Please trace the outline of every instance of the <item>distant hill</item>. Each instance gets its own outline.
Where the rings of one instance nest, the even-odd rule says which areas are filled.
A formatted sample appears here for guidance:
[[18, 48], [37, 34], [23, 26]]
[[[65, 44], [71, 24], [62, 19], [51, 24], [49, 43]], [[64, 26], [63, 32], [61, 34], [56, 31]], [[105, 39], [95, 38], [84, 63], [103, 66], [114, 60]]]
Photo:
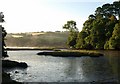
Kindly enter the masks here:
[[68, 32], [31, 32], [27, 33], [9, 33], [7, 34], [5, 42], [6, 42], [7, 47], [51, 47], [62, 48], [66, 48], [67, 46], [66, 47], [66, 43], [68, 36]]

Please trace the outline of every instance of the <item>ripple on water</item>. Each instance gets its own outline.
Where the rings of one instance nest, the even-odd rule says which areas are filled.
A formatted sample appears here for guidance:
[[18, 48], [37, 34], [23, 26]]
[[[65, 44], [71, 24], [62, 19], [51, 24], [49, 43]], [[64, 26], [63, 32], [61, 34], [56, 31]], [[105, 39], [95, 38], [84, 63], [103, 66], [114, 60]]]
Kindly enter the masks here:
[[[98, 58], [84, 57], [74, 57], [69, 58], [65, 57], [66, 58], [59, 57], [45, 56], [38, 56], [35, 54], [39, 51], [32, 52], [34, 51], [18, 51], [14, 52], [9, 52], [9, 56], [11, 56], [7, 58], [10, 59], [14, 60], [18, 59], [19, 61], [23, 61], [27, 63], [30, 67], [29, 67], [25, 70], [19, 70], [17, 69], [9, 71], [7, 72], [10, 72], [12, 79], [14, 79], [21, 82], [28, 82], [26, 81], [33, 82], [81, 82], [102, 81], [110, 81], [115, 79], [111, 73], [111, 68], [108, 64], [107, 60], [102, 57]], [[17, 71], [16, 73], [14, 72]], [[22, 56], [21, 54], [22, 52]]]

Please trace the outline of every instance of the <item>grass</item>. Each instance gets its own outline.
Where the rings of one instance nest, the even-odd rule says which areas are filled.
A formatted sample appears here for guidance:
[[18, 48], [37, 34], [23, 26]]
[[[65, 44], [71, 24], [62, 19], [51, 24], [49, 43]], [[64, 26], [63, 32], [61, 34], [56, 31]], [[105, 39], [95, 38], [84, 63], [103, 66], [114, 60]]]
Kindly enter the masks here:
[[23, 46], [28, 47], [52, 47], [61, 48], [65, 48], [67, 47], [66, 44], [68, 36], [68, 32], [36, 32], [36, 33], [34, 32], [32, 33], [20, 33], [22, 34], [16, 33], [18, 34], [12, 33], [13, 34], [8, 33], [6, 37], [7, 40], [5, 40], [6, 44], [6, 46], [10, 46], [14, 47], [18, 46], [19, 47], [25, 47]]
[[91, 51], [81, 50], [63, 50], [65, 51], [60, 51], [46, 52], [40, 52], [36, 54], [41, 55], [48, 55], [55, 56], [58, 57], [56, 56], [60, 57], [58, 56], [65, 57], [79, 57], [84, 56], [97, 57], [102, 56], [104, 55], [100, 53], [95, 51]]

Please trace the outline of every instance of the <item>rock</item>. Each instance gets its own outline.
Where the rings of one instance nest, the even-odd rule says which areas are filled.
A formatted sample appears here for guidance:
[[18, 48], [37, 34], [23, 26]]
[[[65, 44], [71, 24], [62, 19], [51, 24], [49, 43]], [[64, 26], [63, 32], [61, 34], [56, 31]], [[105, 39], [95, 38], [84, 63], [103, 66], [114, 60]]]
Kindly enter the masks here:
[[19, 68], [20, 67], [27, 68], [29, 66], [24, 62], [20, 62], [22, 63], [18, 63]]
[[15, 73], [20, 73], [17, 71], [15, 71]]
[[10, 78], [10, 74], [8, 74], [3, 71], [2, 72], [2, 83], [0, 84], [23, 84], [21, 82], [17, 82], [13, 80]]
[[[2, 60], [2, 68], [4, 68], [10, 69], [13, 68], [19, 67], [23, 68], [27, 68], [28, 66], [26, 63], [22, 62], [19, 63], [19, 62], [7, 60]], [[5, 73], [4, 70], [4, 69], [2, 71], [2, 83], [0, 84], [23, 84], [20, 82], [18, 82], [11, 79], [10, 74]], [[15, 71], [15, 73], [20, 73], [17, 71]]]
[[13, 68], [18, 67], [23, 68], [27, 68], [29, 66], [24, 62], [19, 62], [21, 63], [14, 61], [6, 60], [2, 60], [2, 67], [5, 68]]

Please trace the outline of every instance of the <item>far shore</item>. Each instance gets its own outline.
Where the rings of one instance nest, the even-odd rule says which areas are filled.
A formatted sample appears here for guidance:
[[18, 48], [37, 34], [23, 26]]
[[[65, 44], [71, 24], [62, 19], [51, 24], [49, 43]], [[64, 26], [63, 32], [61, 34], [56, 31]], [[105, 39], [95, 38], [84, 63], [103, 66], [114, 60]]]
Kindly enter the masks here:
[[90, 50], [82, 49], [74, 49], [66, 48], [62, 48], [48, 47], [5, 47], [5, 50], [9, 51], [10, 49], [10, 51], [13, 50], [50, 50], [57, 51], [66, 50], [70, 50], [75, 51], [73, 50], [78, 51], [88, 51], [86, 52], [93, 51], [120, 51], [120, 50], [112, 49], [100, 49], [102, 50], [94, 49], [88, 49]]
[[54, 50], [54, 48], [52, 47], [7, 47], [4, 49], [9, 50]]
[[61, 51], [57, 50], [58, 51], [51, 51], [53, 52], [49, 51], [45, 51], [37, 53], [37, 55], [49, 55], [57, 57], [77, 57], [86, 56], [95, 57], [104, 56], [104, 54], [94, 51], [90, 51], [80, 50], [65, 50]]

